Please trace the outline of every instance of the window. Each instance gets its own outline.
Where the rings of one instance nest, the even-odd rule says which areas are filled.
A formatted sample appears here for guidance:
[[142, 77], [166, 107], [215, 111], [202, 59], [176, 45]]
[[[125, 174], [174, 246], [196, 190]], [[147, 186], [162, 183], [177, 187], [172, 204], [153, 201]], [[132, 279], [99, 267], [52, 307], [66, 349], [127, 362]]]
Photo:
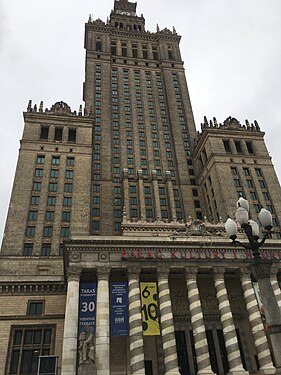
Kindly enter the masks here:
[[93, 208], [92, 212], [92, 216], [97, 217], [101, 216], [100, 215], [100, 209], [98, 208]]
[[262, 176], [261, 169], [259, 168], [255, 168], [256, 174], [258, 177]]
[[45, 221], [53, 221], [54, 219], [54, 211], [46, 211], [45, 216]]
[[58, 191], [57, 190], [57, 183], [49, 183], [49, 191], [54, 192]]
[[41, 256], [50, 256], [51, 252], [51, 244], [49, 243], [45, 244], [47, 243], [44, 244], [43, 242], [41, 249]]
[[30, 237], [34, 237], [35, 235], [35, 226], [27, 226], [26, 229], [26, 236]]
[[40, 183], [42, 182], [34, 182], [33, 185], [32, 189], [35, 191], [41, 191], [42, 184]]
[[259, 213], [262, 207], [260, 207], [262, 206], [258, 204], [254, 204], [255, 212], [258, 213]]
[[249, 168], [243, 168], [243, 171], [245, 176], [249, 176], [250, 174]]
[[25, 243], [24, 245], [23, 252], [23, 256], [32, 256], [33, 250], [33, 244], [31, 243]]
[[273, 213], [273, 209], [272, 205], [267, 205], [266, 208], [269, 212]]
[[160, 198], [160, 205], [162, 206], [166, 206], [167, 204], [166, 198]]
[[266, 188], [266, 184], [264, 180], [259, 180], [260, 187], [262, 188]]
[[137, 205], [137, 198], [135, 197], [131, 197], [130, 200], [130, 204], [133, 205]]
[[61, 227], [60, 234], [61, 237], [69, 237], [70, 231], [69, 227]]
[[53, 227], [49, 226], [45, 226], [43, 232], [43, 236], [46, 237], [51, 237], [53, 233]]
[[92, 221], [92, 230], [95, 231], [99, 230], [100, 228], [100, 222], [98, 221]]
[[48, 196], [47, 203], [47, 205], [52, 206], [56, 204], [56, 197], [54, 196]]
[[241, 146], [241, 142], [239, 141], [234, 141], [237, 153], [238, 152], [239, 153], [243, 153], [242, 147]]
[[167, 219], [168, 217], [168, 211], [166, 210], [161, 210], [161, 215], [163, 219]]
[[67, 166], [74, 166], [74, 158], [72, 157], [67, 157], [67, 163], [66, 161]]
[[58, 170], [54, 169], [51, 169], [50, 174], [50, 178], [58, 178]]
[[144, 193], [147, 194], [151, 194], [151, 188], [149, 186], [145, 186], [144, 189]]
[[42, 177], [43, 175], [43, 169], [41, 169], [37, 168], [35, 171], [35, 176], [38, 177]]
[[248, 153], [250, 154], [254, 154], [252, 143], [251, 141], [246, 141], [246, 145]]
[[136, 193], [137, 191], [136, 186], [131, 185], [129, 189], [130, 191], [130, 193]]
[[224, 148], [227, 153], [231, 153], [230, 143], [229, 140], [223, 140], [223, 142]]
[[39, 205], [40, 199], [40, 197], [38, 196], [32, 196], [31, 199], [31, 205]]
[[52, 344], [53, 328], [49, 326], [42, 327], [42, 326], [13, 327], [11, 332], [12, 342], [9, 374], [28, 374], [33, 375], [37, 374], [38, 360], [39, 355], [49, 355], [52, 350], [51, 346]]
[[264, 192], [262, 193], [265, 200], [270, 200], [269, 193], [268, 192]]
[[55, 141], [60, 141], [62, 140], [63, 128], [60, 128], [56, 127], [55, 130], [55, 138], [54, 136]]
[[253, 181], [251, 180], [247, 180], [247, 185], [249, 188], [253, 188], [254, 186]]
[[28, 218], [29, 221], [36, 221], [38, 216], [38, 212], [36, 211], [29, 211]]
[[121, 187], [117, 186], [115, 186], [114, 189], [114, 193], [117, 194], [121, 194]]
[[100, 185], [94, 185], [93, 188], [93, 192], [99, 193], [100, 191]]
[[42, 126], [41, 128], [40, 135], [40, 139], [44, 140], [48, 139], [49, 127], [45, 126]]
[[240, 187], [241, 186], [240, 181], [239, 179], [234, 179], [234, 184], [236, 187]]
[[37, 164], [44, 164], [45, 162], [45, 156], [43, 155], [38, 155], [37, 158]]
[[71, 206], [72, 204], [72, 197], [64, 197], [63, 204], [65, 206]]
[[43, 314], [43, 309], [44, 301], [28, 301], [27, 315], [39, 315]]
[[195, 200], [194, 203], [195, 208], [200, 208], [200, 201], [199, 200]]
[[118, 209], [114, 211], [114, 214], [115, 218], [121, 218], [122, 216], [122, 211]]
[[72, 179], [73, 177], [73, 171], [71, 170], [66, 170], [65, 173], [65, 178], [68, 179]]
[[64, 186], [64, 191], [70, 193], [72, 192], [73, 188], [73, 184], [71, 183], [65, 183]]
[[53, 156], [52, 159], [52, 165], [59, 165], [60, 163], [60, 157], [58, 156]]
[[198, 196], [198, 190], [196, 189], [192, 189], [192, 192], [193, 196]]
[[69, 129], [68, 132], [68, 142], [72, 143], [76, 143], [76, 129]]
[[250, 195], [253, 200], [256, 200], [257, 198], [256, 193], [254, 192], [250, 192]]
[[137, 218], [138, 216], [138, 210], [136, 208], [132, 208], [134, 209], [131, 209], [131, 217], [133, 218]]
[[62, 214], [62, 221], [66, 221], [64, 222], [68, 221], [67, 222], [71, 220], [71, 212], [67, 211], [63, 211]]

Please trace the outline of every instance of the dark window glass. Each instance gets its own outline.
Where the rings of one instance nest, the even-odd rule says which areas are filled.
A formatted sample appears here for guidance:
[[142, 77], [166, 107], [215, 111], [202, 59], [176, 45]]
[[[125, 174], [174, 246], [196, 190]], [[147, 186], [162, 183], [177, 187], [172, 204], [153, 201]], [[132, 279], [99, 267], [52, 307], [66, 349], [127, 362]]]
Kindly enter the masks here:
[[243, 153], [242, 146], [241, 147], [241, 142], [239, 141], [234, 141], [237, 153], [238, 152], [239, 153]]
[[68, 142], [75, 143], [76, 141], [76, 129], [69, 129], [68, 134]]
[[26, 236], [30, 237], [34, 237], [35, 235], [35, 226], [27, 226], [26, 231]]
[[25, 245], [24, 243], [23, 256], [32, 256], [33, 248], [33, 244], [31, 243], [26, 243]]
[[54, 196], [48, 196], [47, 203], [47, 205], [52, 206], [56, 204], [56, 197]]
[[64, 186], [64, 191], [66, 192], [70, 192], [68, 193], [72, 192], [73, 188], [73, 187], [72, 183], [65, 183]]
[[40, 135], [40, 139], [44, 140], [47, 139], [48, 139], [49, 129], [49, 127], [42, 126], [41, 129]]
[[43, 301], [29, 301], [28, 306], [28, 315], [41, 315], [43, 312]]
[[43, 169], [41, 169], [37, 168], [35, 171], [35, 176], [38, 177], [42, 177], [43, 175]]
[[60, 234], [61, 237], [69, 237], [70, 231], [69, 227], [61, 227]]
[[57, 183], [49, 183], [49, 191], [54, 192], [58, 191], [57, 190]]
[[60, 157], [58, 156], [53, 156], [52, 159], [52, 165], [59, 165], [60, 163]]
[[38, 212], [36, 211], [29, 211], [28, 218], [28, 220], [32, 221], [36, 221], [38, 216]]
[[65, 206], [71, 206], [72, 204], [72, 198], [70, 197], [64, 197], [63, 204]]
[[268, 192], [263, 192], [263, 196], [265, 200], [270, 200], [270, 197]]
[[62, 221], [70, 221], [71, 219], [71, 212], [67, 211], [63, 211], [62, 214]]
[[261, 169], [259, 168], [255, 168], [256, 174], [256, 175], [260, 177], [261, 175], [262, 177]]
[[32, 189], [35, 191], [41, 191], [42, 186], [41, 182], [34, 182], [33, 185]]
[[51, 237], [53, 233], [53, 227], [49, 226], [45, 226], [43, 232], [43, 236], [46, 237]]
[[46, 211], [45, 218], [46, 221], [53, 221], [54, 219], [54, 211]]
[[67, 157], [67, 164], [66, 162], [67, 166], [74, 166], [74, 158], [72, 157]]
[[227, 153], [231, 153], [230, 143], [229, 140], [223, 140], [223, 142], [224, 148]]
[[58, 170], [55, 169], [51, 169], [50, 173], [50, 177], [53, 178], [57, 178], [58, 176]]
[[93, 231], [98, 230], [100, 229], [100, 222], [98, 221], [93, 221], [92, 224], [92, 230], [95, 230]]
[[62, 140], [63, 128], [57, 128], [56, 126], [55, 131], [55, 141], [60, 141]]
[[34, 205], [39, 205], [40, 199], [40, 197], [38, 196], [32, 196], [31, 199], [31, 204]]
[[246, 146], [249, 154], [254, 154], [252, 143], [251, 141], [246, 141]]
[[51, 252], [51, 244], [47, 243], [49, 244], [44, 244], [43, 242], [41, 249], [41, 256], [50, 256]]

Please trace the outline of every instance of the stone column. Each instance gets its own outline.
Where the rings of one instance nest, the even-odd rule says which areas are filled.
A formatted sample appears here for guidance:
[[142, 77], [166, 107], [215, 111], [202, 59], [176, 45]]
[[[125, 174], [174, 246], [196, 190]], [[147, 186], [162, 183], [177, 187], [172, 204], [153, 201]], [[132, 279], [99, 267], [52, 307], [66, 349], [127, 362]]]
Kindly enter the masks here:
[[165, 375], [180, 375], [178, 365], [176, 343], [175, 337], [173, 317], [169, 286], [168, 279], [169, 271], [169, 267], [162, 267], [158, 269], [158, 279], [159, 299], [159, 303], [161, 322], [161, 332], [162, 336], [164, 357], [165, 371]]
[[142, 327], [141, 304], [140, 294], [139, 277], [140, 269], [136, 267], [128, 267], [128, 278], [129, 300], [129, 318], [130, 352], [130, 359], [131, 375], [145, 375], [144, 358], [143, 334]]
[[174, 195], [173, 186], [171, 178], [171, 173], [170, 171], [166, 171], [167, 185], [168, 195], [169, 199], [169, 203], [171, 212], [172, 220], [176, 220], [176, 211]]
[[261, 298], [263, 304], [265, 316], [268, 327], [268, 332], [271, 344], [272, 352], [275, 366], [277, 370], [277, 373], [281, 373], [281, 312], [274, 294], [271, 283], [270, 279], [272, 262], [267, 260], [259, 259], [255, 259], [253, 263], [249, 266], [250, 270], [258, 282]]
[[144, 185], [143, 181], [142, 170], [140, 169], [137, 171], [138, 175], [138, 183], [139, 197], [140, 215], [141, 219], [146, 219], [146, 211], [145, 202]]
[[276, 370], [272, 363], [271, 356], [268, 346], [267, 339], [265, 334], [264, 329], [254, 290], [252, 286], [252, 283], [249, 271], [246, 269], [242, 269], [244, 270], [240, 270], [241, 274], [241, 282], [247, 309], [249, 315], [249, 319], [251, 327], [256, 349], [259, 362], [260, 366], [259, 371], [265, 374], [275, 374]]
[[281, 292], [277, 277], [277, 275], [278, 269], [277, 269], [274, 267], [272, 267], [271, 278], [271, 282], [272, 288], [276, 298], [279, 308], [281, 308]]
[[152, 181], [153, 191], [155, 206], [155, 215], [157, 220], [161, 220], [161, 208], [160, 204], [159, 187], [157, 177], [156, 170], [153, 170], [151, 171], [152, 175]]
[[96, 357], [97, 375], [110, 375], [110, 346], [109, 327], [110, 323], [109, 316], [109, 279], [110, 267], [97, 267], [97, 279], [98, 283], [97, 288], [97, 295], [96, 318]]
[[193, 333], [196, 354], [198, 369], [198, 374], [214, 374], [211, 367], [209, 352], [205, 329], [203, 316], [199, 292], [197, 284], [196, 273], [197, 275], [197, 268], [186, 268], [186, 280], [188, 293], [188, 297], [191, 316], [191, 321]]
[[214, 268], [214, 278], [217, 297], [221, 317], [220, 318], [223, 330], [223, 332], [229, 365], [229, 374], [242, 375], [249, 374], [243, 367], [241, 359], [240, 352], [231, 310], [229, 302], [226, 288], [224, 280], [224, 268]]
[[65, 316], [64, 328], [63, 341], [62, 360], [61, 375], [72, 375], [76, 374], [77, 358], [77, 345], [78, 323], [79, 295], [79, 287], [81, 268], [72, 266], [68, 270], [68, 281], [67, 294]]

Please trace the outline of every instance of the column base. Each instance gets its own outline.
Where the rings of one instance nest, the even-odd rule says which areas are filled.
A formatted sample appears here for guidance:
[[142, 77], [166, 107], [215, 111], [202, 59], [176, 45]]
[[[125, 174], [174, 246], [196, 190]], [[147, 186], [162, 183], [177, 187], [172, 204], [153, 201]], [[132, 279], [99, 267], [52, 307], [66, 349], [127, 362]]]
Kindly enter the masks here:
[[228, 371], [227, 375], [249, 375], [249, 372], [245, 370], [242, 366], [240, 366], [233, 368]]
[[197, 374], [200, 375], [214, 375], [216, 374], [212, 371], [211, 367], [209, 367], [198, 371]]
[[276, 369], [273, 365], [270, 365], [261, 367], [260, 368], [258, 372], [258, 374], [270, 374], [268, 375], [272, 374], [276, 374]]

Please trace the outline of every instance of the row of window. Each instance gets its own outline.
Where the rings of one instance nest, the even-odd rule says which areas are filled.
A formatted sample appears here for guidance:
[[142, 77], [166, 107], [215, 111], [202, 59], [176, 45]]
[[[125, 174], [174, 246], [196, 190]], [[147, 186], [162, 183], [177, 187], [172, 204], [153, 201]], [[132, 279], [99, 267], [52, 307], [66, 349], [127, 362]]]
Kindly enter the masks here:
[[[254, 154], [254, 152], [253, 145], [251, 141], [246, 141], [234, 140], [233, 143], [229, 140], [223, 140], [224, 150], [225, 148], [226, 153], [235, 153], [242, 154], [246, 153], [246, 151], [250, 154]], [[247, 146], [245, 147], [244, 148], [244, 143]], [[235, 147], [235, 149], [233, 149], [233, 144]]]
[[[51, 164], [56, 166], [59, 165], [60, 165], [60, 156], [52, 156]], [[38, 155], [36, 161], [37, 164], [45, 164], [45, 155]], [[74, 157], [67, 157], [66, 162], [66, 166], [70, 166], [73, 167], [74, 165]]]
[[[55, 130], [52, 141], [53, 140], [57, 142], [62, 142], [63, 140], [63, 127], [55, 127]], [[48, 126], [41, 126], [40, 131], [40, 140], [49, 140], [49, 131], [50, 127]], [[76, 143], [76, 129], [70, 128], [68, 130], [67, 138], [67, 142], [72, 143]]]
[[[32, 225], [28, 225], [26, 228], [26, 237], [35, 237], [36, 227]], [[44, 226], [43, 231], [43, 237], [52, 237], [53, 235], [53, 226]], [[61, 227], [60, 232], [60, 237], [69, 237], [70, 233], [70, 228], [68, 227]]]
[[[50, 174], [50, 178], [54, 179], [58, 178], [59, 174], [59, 170], [57, 169], [51, 169]], [[36, 168], [35, 171], [35, 177], [43, 177], [44, 171], [42, 168]], [[73, 174], [74, 174], [73, 170], [66, 170], [65, 173], [65, 179], [73, 179]]]
[[[36, 221], [38, 217], [38, 211], [32, 210], [30, 210], [28, 214], [28, 220], [31, 221]], [[45, 216], [45, 221], [54, 221], [55, 213], [54, 211], [46, 211]], [[61, 220], [63, 221], [67, 221], [67, 222], [71, 220], [71, 212], [69, 211], [63, 211], [62, 214]]]
[[[50, 182], [48, 186], [48, 191], [53, 192], [57, 192], [58, 187], [58, 183]], [[32, 190], [37, 192], [42, 190], [42, 183], [40, 182], [33, 182]], [[71, 193], [73, 190], [73, 184], [71, 183], [65, 183], [64, 186], [64, 192], [66, 192]]]

